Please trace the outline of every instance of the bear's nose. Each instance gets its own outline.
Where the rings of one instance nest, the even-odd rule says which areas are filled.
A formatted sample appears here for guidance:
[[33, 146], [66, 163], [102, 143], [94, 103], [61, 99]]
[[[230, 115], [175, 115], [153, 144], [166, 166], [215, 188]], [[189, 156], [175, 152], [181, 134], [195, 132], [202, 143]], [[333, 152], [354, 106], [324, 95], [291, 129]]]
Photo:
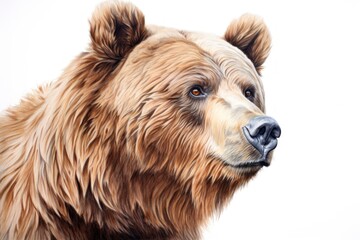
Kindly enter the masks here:
[[243, 127], [243, 131], [245, 136], [249, 143], [257, 149], [264, 157], [269, 152], [274, 149], [277, 145], [277, 138], [279, 138], [281, 134], [281, 130], [279, 125], [273, 118], [265, 116], [259, 116], [251, 119], [247, 125]]

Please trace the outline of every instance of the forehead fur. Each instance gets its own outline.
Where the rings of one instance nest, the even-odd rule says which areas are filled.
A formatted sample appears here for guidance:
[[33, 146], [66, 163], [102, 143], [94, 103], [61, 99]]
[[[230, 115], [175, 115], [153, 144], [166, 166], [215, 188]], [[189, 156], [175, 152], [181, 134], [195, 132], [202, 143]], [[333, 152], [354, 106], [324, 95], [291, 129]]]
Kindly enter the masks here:
[[240, 70], [245, 73], [247, 73], [253, 78], [257, 79], [258, 77], [255, 69], [253, 64], [242, 51], [226, 42], [221, 38], [215, 35], [210, 34], [196, 33], [190, 33], [186, 35], [188, 39], [192, 41], [211, 55], [215, 61], [219, 66], [224, 73], [227, 73], [228, 71], [229, 64], [237, 64], [236, 68]]
[[252, 61], [238, 48], [232, 45], [226, 41], [222, 38], [218, 36], [211, 34], [192, 32], [185, 32], [170, 28], [156, 26], [150, 25], [152, 26], [148, 26], [148, 32], [152, 35], [152, 39], [157, 39], [159, 40], [168, 38], [172, 38], [185, 39], [197, 45], [201, 49], [209, 54], [221, 69], [223, 73], [228, 73], [229, 64], [237, 65], [236, 68], [244, 73], [248, 74], [252, 78], [258, 80], [259, 76]]

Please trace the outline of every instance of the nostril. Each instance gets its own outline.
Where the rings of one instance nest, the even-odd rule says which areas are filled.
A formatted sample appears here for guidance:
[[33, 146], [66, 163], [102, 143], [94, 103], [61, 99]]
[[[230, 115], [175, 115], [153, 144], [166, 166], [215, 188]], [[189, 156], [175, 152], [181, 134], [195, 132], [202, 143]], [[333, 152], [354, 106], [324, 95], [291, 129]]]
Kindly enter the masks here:
[[267, 127], [264, 126], [260, 127], [260, 128], [257, 135], [261, 136], [265, 134], [266, 132], [266, 128]]
[[277, 126], [273, 128], [270, 135], [271, 135], [271, 137], [275, 138], [275, 139], [280, 137], [281, 133], [281, 131], [280, 127]]

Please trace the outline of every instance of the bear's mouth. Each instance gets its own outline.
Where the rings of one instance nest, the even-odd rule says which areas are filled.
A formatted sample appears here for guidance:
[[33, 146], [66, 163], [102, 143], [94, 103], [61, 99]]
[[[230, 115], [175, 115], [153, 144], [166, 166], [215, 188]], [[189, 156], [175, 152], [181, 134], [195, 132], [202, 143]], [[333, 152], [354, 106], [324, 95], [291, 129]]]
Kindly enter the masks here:
[[270, 162], [265, 159], [259, 159], [261, 160], [249, 161], [243, 162], [235, 165], [231, 164], [228, 164], [231, 166], [235, 168], [245, 168], [262, 167], [268, 167], [270, 166]]
[[261, 167], [259, 168], [265, 167], [269, 167], [271, 162], [271, 157], [268, 157], [269, 154], [271, 150], [270, 151], [267, 149], [263, 149], [265, 150], [261, 151], [261, 157], [256, 160], [248, 160], [234, 164], [230, 164], [232, 167], [240, 169], [248, 168]]
[[[239, 162], [232, 163], [228, 161], [224, 160], [220, 158], [215, 158], [216, 159], [221, 162], [226, 166], [237, 169], [252, 169], [250, 168], [256, 169], [254, 168], [259, 169], [263, 167], [269, 167], [271, 162], [271, 158], [265, 157], [263, 156], [256, 160], [247, 160]], [[210, 156], [214, 158], [214, 157], [213, 155]]]

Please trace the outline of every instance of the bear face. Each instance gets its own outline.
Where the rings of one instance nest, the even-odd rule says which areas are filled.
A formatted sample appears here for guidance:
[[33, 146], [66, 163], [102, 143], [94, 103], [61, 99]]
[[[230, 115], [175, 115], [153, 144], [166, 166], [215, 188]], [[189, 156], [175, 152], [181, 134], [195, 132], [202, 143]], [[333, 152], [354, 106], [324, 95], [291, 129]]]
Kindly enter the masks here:
[[6, 238], [67, 238], [72, 235], [77, 239], [102, 238], [167, 238], [194, 239], [199, 237], [199, 229], [210, 216], [227, 202], [237, 188], [256, 175], [261, 168], [270, 164], [273, 150], [280, 135], [280, 129], [274, 120], [265, 116], [264, 90], [260, 78], [260, 71], [270, 49], [270, 35], [264, 23], [257, 17], [246, 15], [230, 24], [223, 37], [146, 25], [142, 12], [129, 3], [106, 2], [96, 10], [90, 22], [91, 43], [89, 49], [75, 59], [56, 83], [40, 89], [16, 107], [10, 109], [0, 120], [1, 145], [0, 160], [1, 171], [0, 182], [0, 218], [3, 223], [0, 227], [0, 236]]
[[[126, 139], [133, 139], [128, 142], [128, 149], [145, 169], [160, 169], [164, 166], [174, 168], [169, 171], [180, 171], [178, 161], [184, 164], [184, 159], [189, 160], [186, 166], [192, 166], [201, 159], [207, 159], [203, 164], [208, 164], [210, 158], [222, 162], [228, 166], [222, 174], [240, 175], [244, 172], [258, 171], [261, 167], [247, 168], [233, 168], [244, 162], [261, 158], [261, 153], [246, 140], [242, 131], [243, 127], [253, 118], [264, 115], [265, 108], [263, 87], [259, 75], [261, 68], [270, 48], [270, 38], [264, 23], [254, 16], [246, 15], [230, 25], [225, 35], [225, 39], [220, 37], [151, 26], [147, 27], [144, 39], [130, 51], [125, 61], [114, 77], [114, 85], [109, 85], [100, 100], [109, 99], [107, 104], [120, 115], [121, 121], [127, 121]], [[170, 142], [174, 142], [167, 151], [160, 150]], [[195, 156], [183, 157], [195, 152], [189, 149], [197, 149]], [[267, 162], [271, 162], [271, 153], [265, 157]], [[141, 71], [130, 72], [134, 69], [141, 69]], [[125, 98], [128, 104], [122, 104]], [[184, 170], [187, 174], [192, 171]], [[179, 138], [180, 142], [173, 141]], [[163, 154], [170, 153], [169, 157]], [[165, 163], [169, 159], [169, 164]]]

